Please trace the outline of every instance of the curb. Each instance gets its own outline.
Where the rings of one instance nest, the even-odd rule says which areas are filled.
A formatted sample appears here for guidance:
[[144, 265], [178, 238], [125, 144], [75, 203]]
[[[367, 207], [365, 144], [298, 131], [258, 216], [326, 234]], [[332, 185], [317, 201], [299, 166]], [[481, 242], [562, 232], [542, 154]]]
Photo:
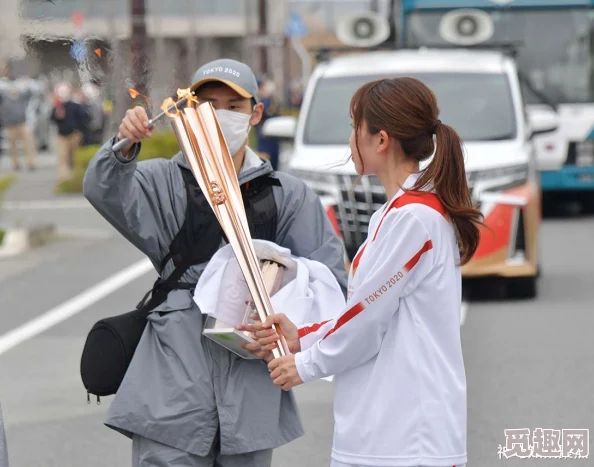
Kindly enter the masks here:
[[0, 258], [11, 257], [25, 252], [32, 248], [40, 247], [48, 243], [51, 239], [55, 237], [56, 231], [54, 224], [41, 224], [26, 228], [17, 228], [9, 229], [5, 232], [3, 240], [0, 246]]

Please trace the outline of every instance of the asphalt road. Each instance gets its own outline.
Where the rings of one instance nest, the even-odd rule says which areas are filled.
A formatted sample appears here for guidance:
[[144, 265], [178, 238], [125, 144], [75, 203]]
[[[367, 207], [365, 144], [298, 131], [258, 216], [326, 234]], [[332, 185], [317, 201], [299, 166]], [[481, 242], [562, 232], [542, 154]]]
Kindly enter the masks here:
[[[594, 453], [586, 460], [498, 459], [498, 446], [505, 444], [504, 430], [516, 428], [594, 428], [594, 348], [592, 337], [594, 326], [594, 250], [591, 246], [594, 235], [594, 218], [568, 218], [546, 219], [542, 232], [543, 271], [538, 299], [523, 302], [495, 301], [471, 303], [462, 328], [462, 336], [468, 386], [468, 467], [594, 465]], [[130, 441], [101, 425], [110, 399], [99, 405], [88, 405], [78, 372], [80, 354], [87, 331], [98, 318], [131, 309], [153, 282], [153, 273], [147, 273], [66, 320], [0, 355], [0, 398], [5, 418], [11, 467], [130, 466]], [[52, 209], [48, 206], [18, 208], [18, 198], [24, 195], [29, 202], [37, 198], [19, 187], [7, 200], [13, 205], [4, 216], [21, 215], [25, 220], [54, 219], [65, 232], [75, 232], [70, 237], [15, 259], [0, 261], [0, 340], [8, 332], [68, 300], [141, 259], [142, 255], [118, 236], [90, 209], [77, 205]], [[332, 434], [332, 384], [322, 381], [296, 389], [307, 434], [301, 439], [275, 452], [273, 466], [284, 467], [328, 465]]]

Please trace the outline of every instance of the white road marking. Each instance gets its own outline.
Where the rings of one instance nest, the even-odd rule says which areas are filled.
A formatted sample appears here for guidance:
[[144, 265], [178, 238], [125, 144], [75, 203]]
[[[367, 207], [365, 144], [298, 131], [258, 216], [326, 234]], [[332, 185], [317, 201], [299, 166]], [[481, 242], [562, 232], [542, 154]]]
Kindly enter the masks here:
[[0, 336], [0, 355], [27, 340], [71, 317], [134, 280], [140, 277], [153, 269], [153, 265], [148, 259], [144, 259], [126, 268], [102, 281], [63, 303], [51, 309], [34, 319]]
[[460, 321], [460, 325], [463, 326], [465, 321], [469, 305], [468, 306], [468, 302], [462, 302], [461, 307]]
[[7, 210], [43, 210], [66, 209], [75, 209], [92, 208], [92, 205], [85, 199], [63, 199], [61, 200], [44, 200], [22, 201], [6, 201], [2, 203], [2, 209]]

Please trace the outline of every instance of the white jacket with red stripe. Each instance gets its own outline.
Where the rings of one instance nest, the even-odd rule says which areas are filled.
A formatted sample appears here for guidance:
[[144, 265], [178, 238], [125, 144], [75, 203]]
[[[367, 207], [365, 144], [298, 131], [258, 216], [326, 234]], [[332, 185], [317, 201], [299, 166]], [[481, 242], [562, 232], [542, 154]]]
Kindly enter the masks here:
[[[302, 351], [296, 354], [297, 371], [304, 383], [335, 374], [335, 394], [334, 409], [335, 425], [332, 459], [343, 464], [378, 466], [450, 466], [466, 464], [466, 383], [460, 336], [461, 275], [455, 231], [436, 196], [430, 192], [417, 196], [400, 190], [390, 202], [372, 216], [367, 240], [354, 259], [349, 278], [349, 289], [346, 310], [338, 319], [323, 323], [313, 324], [300, 329]], [[412, 187], [418, 176], [413, 175], [405, 182], [404, 188]]]

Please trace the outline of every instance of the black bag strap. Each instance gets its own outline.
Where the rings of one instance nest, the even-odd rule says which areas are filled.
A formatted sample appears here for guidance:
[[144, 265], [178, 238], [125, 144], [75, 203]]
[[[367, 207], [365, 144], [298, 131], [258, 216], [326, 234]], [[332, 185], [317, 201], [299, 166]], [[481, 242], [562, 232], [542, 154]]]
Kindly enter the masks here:
[[[189, 283], [179, 282], [184, 273], [193, 265], [193, 261], [184, 261], [177, 266], [167, 279], [158, 278], [153, 285], [152, 289], [147, 292], [141, 301], [137, 304], [137, 309], [144, 309], [145, 311], [149, 311], [155, 308], [165, 301], [169, 293], [173, 290], [182, 289], [191, 290], [195, 288], [195, 284]], [[149, 300], [148, 298], [150, 294], [151, 298]]]
[[[223, 230], [190, 169], [180, 167], [181, 172], [185, 187], [187, 199], [187, 205], [184, 223], [170, 245], [169, 250], [161, 262], [160, 267], [161, 272], [171, 259], [175, 265], [181, 264], [188, 254], [196, 265], [208, 261], [217, 250], [223, 237], [226, 240]], [[200, 238], [200, 248], [188, 250], [188, 245], [194, 242], [195, 237]], [[199, 225], [196, 232], [190, 230], [196, 226], [193, 222], [197, 220]]]

